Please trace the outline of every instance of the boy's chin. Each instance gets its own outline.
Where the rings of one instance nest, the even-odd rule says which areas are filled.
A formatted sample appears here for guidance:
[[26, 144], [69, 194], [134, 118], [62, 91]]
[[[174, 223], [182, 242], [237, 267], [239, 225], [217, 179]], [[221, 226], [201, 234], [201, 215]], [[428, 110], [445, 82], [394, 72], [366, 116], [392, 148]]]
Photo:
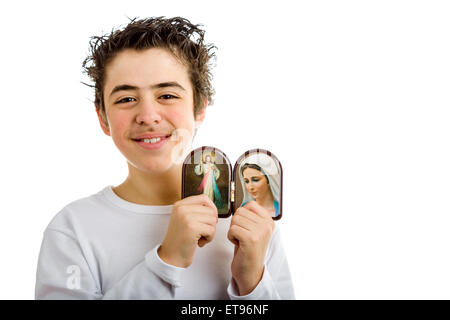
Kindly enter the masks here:
[[155, 161], [142, 162], [138, 164], [134, 164], [129, 161], [128, 162], [134, 167], [144, 174], [146, 173], [149, 174], [163, 174], [175, 169], [179, 167], [179, 165], [169, 160], [165, 161], [153, 160]]

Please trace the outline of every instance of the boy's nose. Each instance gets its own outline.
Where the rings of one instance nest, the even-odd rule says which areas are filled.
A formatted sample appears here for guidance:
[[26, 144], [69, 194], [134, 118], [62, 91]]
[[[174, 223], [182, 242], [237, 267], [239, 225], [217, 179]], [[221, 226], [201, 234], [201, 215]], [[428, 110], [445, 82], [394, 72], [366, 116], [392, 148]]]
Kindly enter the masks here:
[[146, 100], [142, 99], [139, 104], [138, 109], [138, 113], [136, 117], [136, 122], [139, 124], [153, 124], [158, 123], [162, 120], [161, 111], [161, 107], [156, 101]]

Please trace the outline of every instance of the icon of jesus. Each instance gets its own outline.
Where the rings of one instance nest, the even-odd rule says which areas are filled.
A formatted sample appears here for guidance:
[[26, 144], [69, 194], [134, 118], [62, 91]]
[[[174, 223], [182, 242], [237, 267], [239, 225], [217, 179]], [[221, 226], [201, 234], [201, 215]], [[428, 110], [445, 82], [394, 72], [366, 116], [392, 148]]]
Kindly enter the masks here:
[[196, 175], [202, 175], [203, 173], [203, 178], [197, 190], [205, 194], [213, 201], [217, 208], [221, 208], [223, 206], [220, 191], [217, 185], [217, 180], [220, 176], [220, 172], [218, 168], [215, 164], [210, 153], [206, 153], [204, 156], [204, 160], [201, 161], [201, 163], [195, 166], [194, 170]]

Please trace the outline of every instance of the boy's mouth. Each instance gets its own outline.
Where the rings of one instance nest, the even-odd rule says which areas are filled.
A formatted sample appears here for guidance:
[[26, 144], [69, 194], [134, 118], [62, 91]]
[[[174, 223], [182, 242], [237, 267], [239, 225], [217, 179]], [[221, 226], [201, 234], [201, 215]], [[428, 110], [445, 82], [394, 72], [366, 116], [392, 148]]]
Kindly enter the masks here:
[[143, 135], [133, 139], [134, 141], [138, 142], [142, 142], [152, 144], [156, 143], [162, 140], [164, 140], [170, 138], [171, 134], [147, 134]]
[[145, 134], [137, 137], [133, 139], [138, 145], [144, 149], [149, 150], [155, 150], [159, 149], [165, 145], [168, 140], [171, 136], [171, 134], [158, 134], [152, 133], [154, 134]]

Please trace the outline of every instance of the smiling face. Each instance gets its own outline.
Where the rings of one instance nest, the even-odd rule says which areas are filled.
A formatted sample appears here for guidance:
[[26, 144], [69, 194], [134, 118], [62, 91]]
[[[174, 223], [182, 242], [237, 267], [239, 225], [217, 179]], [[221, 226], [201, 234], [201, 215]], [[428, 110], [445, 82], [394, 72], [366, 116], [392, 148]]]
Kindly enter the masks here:
[[206, 107], [194, 119], [193, 106], [193, 91], [187, 68], [169, 52], [160, 48], [152, 48], [140, 51], [129, 49], [119, 52], [116, 56], [107, 66], [103, 92], [107, 123], [103, 122], [101, 112], [97, 111], [101, 126], [106, 135], [111, 136], [115, 144], [120, 151], [134, 167], [146, 172], [161, 173], [171, 168], [174, 164], [174, 157], [180, 149], [180, 143], [186, 144], [190, 148], [195, 128], [203, 121]]
[[255, 200], [259, 199], [263, 199], [271, 193], [270, 188], [266, 178], [259, 170], [252, 168], [246, 168], [243, 172], [243, 176], [244, 184], [246, 189]]

